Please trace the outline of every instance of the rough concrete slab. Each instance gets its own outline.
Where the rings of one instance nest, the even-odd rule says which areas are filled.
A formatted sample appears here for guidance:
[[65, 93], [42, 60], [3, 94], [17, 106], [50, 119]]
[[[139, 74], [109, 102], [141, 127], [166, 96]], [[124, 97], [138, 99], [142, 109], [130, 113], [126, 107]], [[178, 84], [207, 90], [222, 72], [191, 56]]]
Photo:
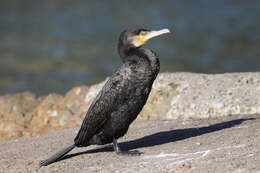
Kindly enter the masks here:
[[241, 115], [218, 118], [178, 120], [135, 121], [130, 128], [127, 135], [120, 140], [120, 146], [126, 150], [137, 150], [144, 153], [140, 156], [133, 157], [119, 156], [114, 153], [111, 145], [103, 146], [93, 146], [85, 148], [76, 148], [63, 160], [54, 163], [46, 167], [39, 167], [38, 162], [43, 159], [45, 159], [63, 147], [71, 143], [77, 132], [78, 128], [71, 128], [51, 133], [35, 138], [17, 139], [0, 144], [0, 172], [102, 172], [150, 172], [162, 173], [167, 172], [193, 172], [197, 173], [212, 172], [241, 172], [255, 172], [260, 171], [260, 115]]

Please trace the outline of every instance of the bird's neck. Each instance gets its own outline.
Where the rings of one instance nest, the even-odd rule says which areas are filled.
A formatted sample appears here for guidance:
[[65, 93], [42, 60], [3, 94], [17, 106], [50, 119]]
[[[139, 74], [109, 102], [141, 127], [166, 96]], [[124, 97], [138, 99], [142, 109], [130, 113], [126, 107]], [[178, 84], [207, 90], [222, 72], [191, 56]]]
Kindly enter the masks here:
[[122, 48], [118, 50], [119, 52], [119, 54], [123, 62], [124, 63], [130, 61], [136, 61], [136, 62], [140, 61], [139, 56], [140, 52], [141, 53], [138, 49], [134, 48], [129, 48], [129, 47], [127, 48]]
[[155, 59], [156, 58], [157, 58], [153, 52], [151, 50], [147, 49], [141, 48], [123, 47], [119, 47], [118, 50], [118, 52], [121, 58], [124, 63], [129, 61], [133, 61], [137, 62], [142, 61], [146, 61], [150, 62], [150, 61]]
[[142, 64], [142, 67], [146, 68], [146, 67], [150, 69], [152, 72], [153, 73], [158, 74], [160, 67], [160, 63], [158, 58], [154, 52], [152, 50], [144, 48], [132, 48], [128, 49], [119, 49], [119, 54], [123, 62], [124, 63], [129, 62], [133, 62], [138, 64]]

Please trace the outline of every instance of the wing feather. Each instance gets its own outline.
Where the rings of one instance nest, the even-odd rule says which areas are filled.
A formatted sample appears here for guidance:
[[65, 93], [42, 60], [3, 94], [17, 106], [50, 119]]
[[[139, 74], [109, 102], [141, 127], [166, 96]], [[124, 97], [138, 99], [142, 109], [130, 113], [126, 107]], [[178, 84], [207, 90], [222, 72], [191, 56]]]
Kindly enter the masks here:
[[105, 84], [102, 89], [96, 97], [89, 108], [87, 113], [84, 119], [80, 129], [75, 139], [74, 139], [76, 146], [82, 146], [86, 145], [90, 138], [101, 128], [110, 117], [112, 113], [113, 112], [118, 110], [120, 105], [121, 105], [127, 93], [126, 91], [127, 89], [128, 84], [128, 80], [123, 79], [126, 78], [126, 73], [121, 73], [123, 72], [119, 69]]

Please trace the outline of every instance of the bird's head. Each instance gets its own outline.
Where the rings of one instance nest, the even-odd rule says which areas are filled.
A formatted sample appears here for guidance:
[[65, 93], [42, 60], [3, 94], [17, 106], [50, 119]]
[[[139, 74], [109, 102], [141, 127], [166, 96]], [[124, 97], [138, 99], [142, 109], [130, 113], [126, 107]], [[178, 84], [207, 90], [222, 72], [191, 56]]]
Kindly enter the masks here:
[[133, 48], [137, 48], [142, 46], [144, 44], [150, 39], [163, 34], [170, 33], [169, 29], [163, 29], [155, 31], [150, 30], [146, 29], [135, 29], [131, 30], [127, 30], [122, 32], [119, 39], [119, 44], [129, 47]]

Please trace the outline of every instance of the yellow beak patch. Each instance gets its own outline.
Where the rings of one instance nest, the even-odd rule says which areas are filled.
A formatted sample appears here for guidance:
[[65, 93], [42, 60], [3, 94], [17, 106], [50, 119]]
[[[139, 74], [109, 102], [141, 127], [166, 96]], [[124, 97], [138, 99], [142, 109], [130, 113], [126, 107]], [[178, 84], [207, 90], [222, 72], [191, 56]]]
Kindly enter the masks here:
[[144, 44], [149, 40], [145, 38], [144, 35], [139, 35], [139, 41], [143, 44]]

